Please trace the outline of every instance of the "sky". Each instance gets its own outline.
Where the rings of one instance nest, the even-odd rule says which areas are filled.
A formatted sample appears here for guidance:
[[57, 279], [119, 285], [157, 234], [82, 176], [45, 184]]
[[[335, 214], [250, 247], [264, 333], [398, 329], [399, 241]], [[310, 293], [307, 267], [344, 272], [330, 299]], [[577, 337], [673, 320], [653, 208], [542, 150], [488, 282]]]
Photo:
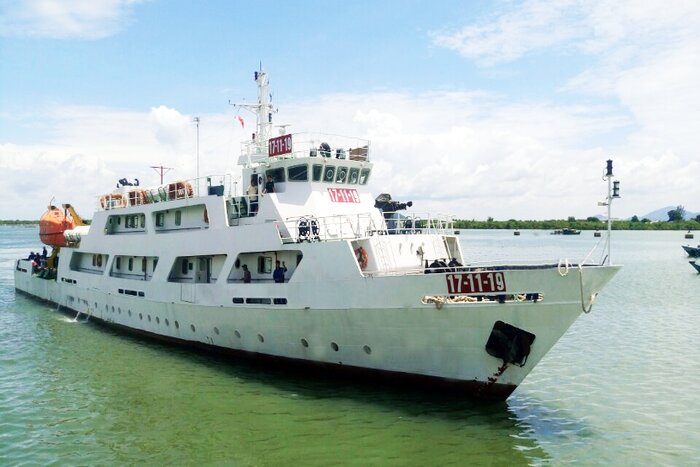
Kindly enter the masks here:
[[91, 218], [99, 196], [112, 190], [119, 178], [139, 178], [144, 185], [158, 184], [159, 176], [150, 166], [173, 167], [165, 179], [195, 178], [196, 170], [196, 117], [200, 117], [200, 174], [241, 173], [236, 165], [242, 141], [249, 138], [255, 122], [229, 103], [256, 100], [253, 72], [261, 67], [269, 74], [277, 123], [290, 124], [289, 132], [314, 131], [370, 139], [374, 169], [369, 186], [377, 194], [388, 191], [396, 200], [413, 201], [416, 211], [451, 214], [460, 219], [520, 219], [583, 218], [605, 213], [598, 205], [608, 193], [603, 177], [606, 159], [612, 159], [622, 198], [613, 202], [613, 217], [642, 216], [661, 207], [683, 205], [687, 211], [700, 211], [700, 2], [679, 0], [420, 1], [344, 0], [229, 1], [131, 0], [0, 0], [0, 185], [5, 187], [0, 205], [0, 219], [38, 219], [49, 203], [72, 203], [84, 217]]

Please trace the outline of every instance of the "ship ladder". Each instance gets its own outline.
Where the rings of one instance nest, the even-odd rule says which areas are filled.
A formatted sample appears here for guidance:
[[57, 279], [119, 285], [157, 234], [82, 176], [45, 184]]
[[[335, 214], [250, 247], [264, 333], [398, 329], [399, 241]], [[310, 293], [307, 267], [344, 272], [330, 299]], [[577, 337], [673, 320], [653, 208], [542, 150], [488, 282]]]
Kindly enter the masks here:
[[373, 245], [372, 251], [375, 256], [375, 260], [377, 264], [377, 271], [381, 270], [386, 271], [389, 269], [389, 259], [386, 250], [386, 248], [381, 238], [379, 238]]

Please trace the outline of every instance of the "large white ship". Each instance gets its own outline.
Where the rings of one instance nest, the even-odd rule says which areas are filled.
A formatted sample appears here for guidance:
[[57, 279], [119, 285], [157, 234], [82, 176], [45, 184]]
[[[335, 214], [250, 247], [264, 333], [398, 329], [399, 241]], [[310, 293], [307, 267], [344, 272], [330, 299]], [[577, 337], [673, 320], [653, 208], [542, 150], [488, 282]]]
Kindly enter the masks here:
[[373, 172], [369, 140], [308, 134], [274, 134], [266, 73], [255, 72], [259, 102], [249, 105], [257, 114], [257, 128], [252, 140], [244, 145], [240, 158], [243, 187], [236, 186], [228, 176], [176, 181], [153, 187], [140, 187], [123, 180], [117, 191], [101, 196], [90, 225], [84, 225], [71, 206], [51, 207], [41, 220], [42, 241], [54, 247], [46, 261], [18, 259], [15, 272], [16, 289], [86, 317], [135, 332], [175, 342], [256, 357], [277, 359], [376, 376], [411, 379], [435, 386], [452, 385], [478, 396], [506, 398], [583, 312], [588, 311], [599, 291], [620, 268], [609, 264], [573, 264], [557, 261], [547, 264], [472, 264], [464, 257], [450, 218], [413, 214], [388, 196], [373, 197], [367, 186]]

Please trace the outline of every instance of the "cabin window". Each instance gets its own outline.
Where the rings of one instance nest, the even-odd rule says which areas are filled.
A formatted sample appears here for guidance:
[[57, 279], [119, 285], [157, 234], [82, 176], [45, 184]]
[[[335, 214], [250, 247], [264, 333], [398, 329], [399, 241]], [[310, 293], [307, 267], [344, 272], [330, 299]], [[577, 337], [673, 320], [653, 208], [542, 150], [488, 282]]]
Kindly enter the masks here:
[[366, 185], [368, 181], [370, 173], [370, 169], [362, 169], [360, 173], [360, 179], [359, 181], [361, 185]]
[[323, 166], [319, 164], [314, 164], [312, 167], [312, 180], [315, 182], [319, 182], [321, 179], [323, 172]]
[[258, 273], [263, 274], [268, 274], [272, 273], [272, 259], [271, 257], [263, 256], [259, 256], [258, 259]]
[[185, 258], [183, 258], [181, 264], [181, 273], [184, 275], [186, 275], [188, 271], [188, 260]]
[[121, 257], [117, 257], [116, 259], [116, 263], [115, 268], [117, 269], [121, 269]]
[[117, 224], [120, 225], [121, 225], [121, 216], [118, 216], [117, 219]]
[[141, 271], [145, 273], [147, 268], [147, 260], [144, 256], [143, 260], [142, 258]]
[[276, 183], [285, 181], [285, 169], [283, 168], [276, 168], [274, 169], [270, 169], [266, 171], [266, 177], [268, 176], [272, 176], [273, 181]]
[[157, 213], [156, 216], [156, 227], [163, 227], [164, 225], [164, 213]]
[[128, 270], [131, 271], [133, 270], [133, 258], [129, 258], [128, 263]]
[[181, 225], [181, 221], [182, 213], [180, 210], [176, 210], [175, 213], [175, 224], [176, 226], [180, 226]]
[[330, 183], [334, 181], [335, 171], [335, 167], [333, 166], [327, 166], [324, 170], [323, 182]]
[[303, 165], [292, 166], [288, 168], [288, 180], [293, 182], [296, 181], [308, 181], [308, 165], [305, 164]]
[[96, 266], [96, 256], [94, 253], [92, 256], [92, 266]]
[[153, 271], [155, 271], [158, 261], [158, 258], [154, 258], [153, 261]]
[[350, 168], [349, 172], [348, 183], [349, 184], [357, 184], [359, 180], [359, 175], [360, 169], [358, 168]]
[[345, 183], [347, 176], [348, 172], [348, 168], [346, 167], [339, 167], [337, 171], [336, 179], [336, 183]]
[[145, 214], [141, 214], [140, 217], [140, 226], [142, 229], [145, 228]]

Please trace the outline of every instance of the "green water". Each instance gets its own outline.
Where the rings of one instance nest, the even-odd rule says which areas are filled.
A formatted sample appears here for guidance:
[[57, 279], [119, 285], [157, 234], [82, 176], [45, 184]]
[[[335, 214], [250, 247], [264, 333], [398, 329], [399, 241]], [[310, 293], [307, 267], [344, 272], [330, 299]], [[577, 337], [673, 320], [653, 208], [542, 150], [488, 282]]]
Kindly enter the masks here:
[[[697, 299], [700, 277], [688, 264], [680, 245], [686, 243], [679, 232], [616, 232], [614, 260], [626, 266], [598, 299], [591, 314], [582, 316], [507, 402], [486, 404], [437, 393], [385, 387], [265, 367], [160, 344], [122, 334], [92, 323], [76, 323], [47, 304], [14, 293], [12, 272], [15, 259], [38, 247], [35, 227], [0, 227], [0, 465], [224, 464], [229, 465], [468, 465], [473, 464], [696, 465], [700, 464], [700, 306]], [[519, 238], [506, 231], [462, 231], [464, 253], [474, 258], [556, 258], [569, 250], [571, 259], [581, 259], [596, 241], [591, 234], [568, 238], [524, 230]]]

